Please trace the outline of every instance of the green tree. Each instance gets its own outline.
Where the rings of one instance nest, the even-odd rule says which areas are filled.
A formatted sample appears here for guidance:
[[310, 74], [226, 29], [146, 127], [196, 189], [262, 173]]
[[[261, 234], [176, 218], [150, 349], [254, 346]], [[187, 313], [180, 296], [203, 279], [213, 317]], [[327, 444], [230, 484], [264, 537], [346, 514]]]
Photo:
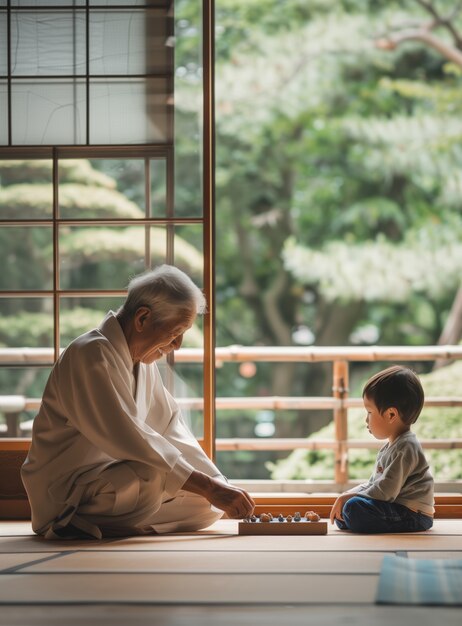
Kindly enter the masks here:
[[[456, 63], [436, 47], [416, 38], [388, 50], [380, 43], [402, 23], [421, 24], [433, 10], [445, 18], [431, 16], [440, 37], [460, 49], [454, 37], [462, 21], [452, 3], [403, 2], [245, 2], [238, 0], [217, 2], [217, 250], [218, 344], [241, 343], [252, 345], [291, 345], [304, 336], [319, 345], [436, 343], [440, 337], [459, 286], [462, 258], [459, 242], [462, 230], [460, 182], [461, 159], [460, 76]], [[331, 375], [328, 368], [302, 373], [290, 365], [258, 368], [258, 376], [246, 382], [218, 371], [218, 388], [256, 395], [265, 387], [280, 395], [330, 393]], [[330, 418], [300, 412], [295, 421], [278, 423], [276, 435], [302, 436]], [[238, 419], [236, 414], [221, 423]]]
[[[285, 459], [268, 465], [273, 479], [282, 480], [305, 479], [314, 480], [332, 480], [334, 476], [334, 454], [332, 450], [318, 450], [314, 451], [296, 450]], [[443, 437], [449, 440], [462, 438], [462, 407], [453, 408], [425, 408], [413, 428], [419, 439], [438, 439]], [[462, 393], [462, 361], [421, 377], [426, 396], [436, 397], [443, 395], [460, 397]], [[427, 449], [425, 453], [434, 476], [440, 481], [462, 480], [462, 450], [433, 450]], [[349, 477], [355, 480], [366, 480], [373, 473], [377, 450], [351, 449], [349, 453]], [[357, 440], [370, 440], [371, 436], [365, 427], [365, 412], [360, 409], [350, 409], [348, 417], [349, 438]], [[334, 425], [331, 423], [309, 437], [309, 439], [334, 439]]]

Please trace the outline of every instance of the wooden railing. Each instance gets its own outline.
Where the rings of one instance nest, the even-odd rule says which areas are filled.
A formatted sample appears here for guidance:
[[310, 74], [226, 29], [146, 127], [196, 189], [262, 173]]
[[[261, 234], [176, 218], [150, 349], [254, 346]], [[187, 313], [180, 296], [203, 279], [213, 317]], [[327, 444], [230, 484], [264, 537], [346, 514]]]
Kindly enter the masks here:
[[[349, 362], [389, 361], [393, 362], [424, 361], [448, 361], [462, 358], [462, 346], [385, 347], [315, 347], [311, 348], [289, 347], [272, 347], [248, 348], [234, 346], [227, 348], [217, 348], [216, 353], [217, 364], [231, 361], [244, 362], [299, 362], [303, 363], [332, 362], [333, 366], [332, 379], [332, 397], [306, 397], [288, 398], [276, 397], [233, 399], [217, 399], [217, 409], [236, 408], [306, 409], [307, 410], [332, 409], [335, 429], [334, 440], [273, 438], [243, 439], [216, 439], [216, 450], [256, 450], [333, 449], [335, 454], [334, 479], [339, 486], [348, 482], [348, 451], [352, 448], [378, 448], [382, 443], [375, 441], [352, 440], [348, 438], [348, 408], [362, 407], [362, 398], [349, 398]], [[426, 397], [425, 407], [453, 407], [462, 406], [462, 397]], [[447, 449], [462, 448], [462, 439], [456, 439], [422, 440], [423, 446], [427, 448]], [[190, 360], [195, 356], [191, 350]]]
[[[348, 438], [348, 409], [362, 406], [362, 398], [350, 398], [349, 393], [349, 362], [387, 362], [447, 361], [462, 359], [462, 346], [380, 347], [252, 347], [230, 346], [215, 349], [216, 362], [218, 366], [228, 362], [297, 362], [302, 363], [333, 362], [332, 397], [281, 397], [277, 396], [234, 398], [216, 397], [216, 410], [256, 409], [291, 410], [332, 410], [335, 428], [334, 440], [294, 438], [284, 438], [216, 439], [216, 450], [293, 450], [299, 448], [310, 450], [333, 449], [335, 454], [335, 482], [340, 485], [348, 482], [348, 450], [354, 448], [377, 448], [381, 443], [374, 441], [352, 440]], [[51, 365], [53, 361], [53, 349], [1, 348], [0, 353], [0, 365]], [[18, 415], [20, 411], [37, 409], [41, 399], [24, 398], [20, 396], [0, 396], [0, 410], [6, 414], [10, 430], [14, 425], [13, 415]], [[462, 439], [427, 439], [422, 441], [423, 447], [437, 449], [451, 449], [462, 448]], [[183, 348], [175, 354], [175, 361], [185, 363], [201, 363], [203, 359], [203, 350]], [[462, 397], [426, 397], [425, 407], [453, 407], [462, 406]], [[195, 409], [203, 409], [203, 398], [179, 398], [180, 406]], [[21, 434], [17, 425], [17, 432], [8, 432], [9, 437]]]

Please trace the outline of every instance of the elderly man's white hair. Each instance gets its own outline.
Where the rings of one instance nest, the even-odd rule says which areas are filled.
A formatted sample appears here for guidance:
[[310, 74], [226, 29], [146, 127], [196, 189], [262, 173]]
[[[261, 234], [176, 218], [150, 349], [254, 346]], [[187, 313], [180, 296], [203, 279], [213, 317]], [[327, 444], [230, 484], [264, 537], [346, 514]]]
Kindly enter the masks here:
[[126, 318], [131, 318], [142, 305], [150, 308], [154, 315], [156, 322], [162, 324], [172, 321], [204, 313], [206, 309], [206, 301], [202, 292], [184, 272], [173, 266], [164, 264], [135, 277], [129, 281], [127, 299], [118, 312]]

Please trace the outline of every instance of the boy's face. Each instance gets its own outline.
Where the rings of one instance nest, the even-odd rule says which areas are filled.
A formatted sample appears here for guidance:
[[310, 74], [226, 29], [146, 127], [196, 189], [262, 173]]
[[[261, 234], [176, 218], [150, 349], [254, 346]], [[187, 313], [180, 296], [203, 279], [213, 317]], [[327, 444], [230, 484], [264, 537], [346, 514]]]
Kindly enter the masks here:
[[369, 431], [376, 439], [387, 439], [390, 435], [390, 424], [383, 413], [381, 414], [373, 401], [364, 396], [363, 401], [366, 412], [366, 424]]

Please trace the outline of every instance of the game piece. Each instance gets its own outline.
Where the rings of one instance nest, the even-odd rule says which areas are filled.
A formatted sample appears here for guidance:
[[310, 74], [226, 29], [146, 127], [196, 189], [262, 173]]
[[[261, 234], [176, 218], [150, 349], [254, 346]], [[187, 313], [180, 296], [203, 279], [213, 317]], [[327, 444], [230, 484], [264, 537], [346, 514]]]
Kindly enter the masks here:
[[316, 513], [313, 511], [308, 511], [305, 513], [305, 517], [310, 520], [310, 521], [315, 522], [320, 520], [320, 516]]
[[[322, 535], [328, 533], [327, 522], [320, 522], [318, 514], [313, 511], [307, 511], [306, 517], [301, 517], [299, 513], [293, 517], [289, 514], [286, 519], [282, 514], [275, 518], [269, 513], [262, 513], [259, 517], [255, 517], [255, 523], [248, 523], [252, 518], [245, 519], [238, 526], [240, 535], [288, 535], [292, 534], [301, 535]], [[298, 524], [290, 523], [293, 521], [298, 521]]]
[[295, 522], [299, 522], [301, 520], [301, 516], [300, 512], [296, 512], [294, 515], [294, 520]]
[[250, 518], [251, 523], [252, 522], [256, 522], [257, 521], [257, 517], [254, 515], [253, 514]]

